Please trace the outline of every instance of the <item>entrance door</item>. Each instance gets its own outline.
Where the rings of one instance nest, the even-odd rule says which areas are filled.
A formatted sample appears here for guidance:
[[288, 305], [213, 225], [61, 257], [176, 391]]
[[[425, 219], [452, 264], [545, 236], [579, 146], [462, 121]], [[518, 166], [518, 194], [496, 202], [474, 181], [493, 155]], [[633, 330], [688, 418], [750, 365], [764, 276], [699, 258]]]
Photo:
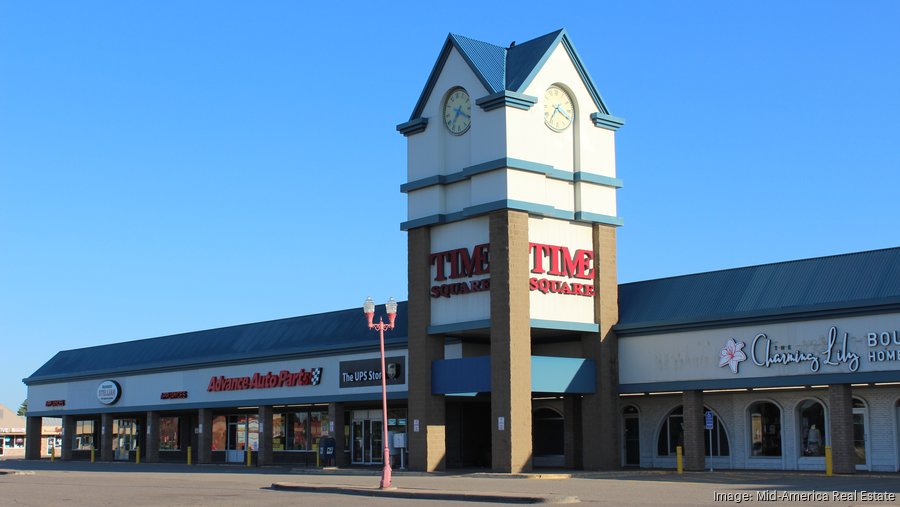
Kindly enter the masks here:
[[869, 454], [868, 423], [867, 416], [865, 408], [853, 408], [853, 424], [854, 444], [856, 459], [856, 468], [859, 470], [869, 470], [869, 462], [868, 458]]
[[383, 431], [383, 424], [381, 420], [367, 419], [353, 420], [351, 427], [351, 440], [352, 444], [351, 453], [351, 464], [366, 464], [383, 463], [382, 459], [384, 442], [382, 437]]
[[640, 446], [639, 423], [639, 416], [636, 408], [632, 406], [624, 408], [623, 419], [623, 426], [624, 436], [623, 440], [624, 448], [624, 466], [640, 466]]
[[126, 461], [130, 459], [130, 451], [137, 449], [137, 439], [138, 435], [137, 426], [137, 421], [134, 419], [118, 419], [114, 421], [115, 439], [113, 443], [114, 455], [114, 460]]

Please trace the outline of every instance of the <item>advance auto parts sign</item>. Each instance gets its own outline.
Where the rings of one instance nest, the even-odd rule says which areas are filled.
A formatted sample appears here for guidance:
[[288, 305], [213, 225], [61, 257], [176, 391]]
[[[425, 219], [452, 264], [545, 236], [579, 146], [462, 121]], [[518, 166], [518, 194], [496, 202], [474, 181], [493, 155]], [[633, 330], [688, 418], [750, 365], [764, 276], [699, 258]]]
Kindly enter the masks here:
[[287, 370], [281, 370], [277, 375], [270, 371], [266, 374], [254, 373], [253, 376], [236, 377], [212, 376], [207, 389], [208, 392], [245, 390], [252, 389], [261, 389], [302, 386], [315, 386], [321, 383], [322, 368], [318, 367], [308, 370], [304, 369], [294, 372]]
[[[344, 361], [340, 363], [340, 388], [375, 386], [381, 386], [381, 362], [380, 358], [353, 361]], [[386, 385], [405, 384], [405, 357], [401, 356], [385, 357]]]
[[98, 385], [97, 398], [100, 403], [107, 405], [115, 404], [120, 399], [122, 391], [120, 385], [115, 381], [111, 380], [107, 380]]

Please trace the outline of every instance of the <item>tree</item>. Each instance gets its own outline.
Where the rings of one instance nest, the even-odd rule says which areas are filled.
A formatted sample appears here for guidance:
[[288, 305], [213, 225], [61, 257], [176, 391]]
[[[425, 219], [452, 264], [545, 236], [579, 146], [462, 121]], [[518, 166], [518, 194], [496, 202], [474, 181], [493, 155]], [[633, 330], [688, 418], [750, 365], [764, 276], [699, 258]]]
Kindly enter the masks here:
[[22, 416], [26, 415], [28, 406], [28, 401], [27, 399], [22, 402], [22, 403], [19, 408], [18, 407], [17, 414], [18, 416]]

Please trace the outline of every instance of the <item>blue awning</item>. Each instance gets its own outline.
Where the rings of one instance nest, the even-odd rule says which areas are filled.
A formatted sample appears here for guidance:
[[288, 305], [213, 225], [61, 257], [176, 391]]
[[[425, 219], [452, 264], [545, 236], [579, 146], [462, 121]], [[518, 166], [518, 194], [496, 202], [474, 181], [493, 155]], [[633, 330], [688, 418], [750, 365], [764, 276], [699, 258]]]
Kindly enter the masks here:
[[[531, 356], [531, 392], [566, 394], [588, 394], [596, 392], [596, 365], [592, 359], [541, 356]], [[435, 360], [432, 364], [432, 394], [452, 394], [485, 393], [491, 392], [491, 369], [489, 355], [455, 359]]]

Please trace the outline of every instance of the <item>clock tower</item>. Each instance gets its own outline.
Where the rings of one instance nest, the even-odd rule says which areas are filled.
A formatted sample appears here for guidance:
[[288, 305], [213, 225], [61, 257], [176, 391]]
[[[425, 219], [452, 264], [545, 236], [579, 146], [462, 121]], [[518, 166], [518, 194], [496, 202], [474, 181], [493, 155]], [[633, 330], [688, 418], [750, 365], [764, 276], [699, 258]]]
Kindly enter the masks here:
[[432, 471], [454, 466], [487, 465], [497, 472], [522, 472], [541, 465], [600, 469], [620, 466], [617, 349], [613, 325], [618, 322], [615, 229], [623, 224], [616, 211], [616, 190], [622, 186], [615, 169], [615, 132], [624, 122], [609, 111], [565, 30], [560, 30], [521, 44], [502, 47], [450, 33], [408, 121], [396, 127], [408, 139], [408, 177], [401, 190], [408, 198], [408, 218], [400, 227], [408, 232], [410, 384], [409, 388], [410, 464], [413, 469]]

